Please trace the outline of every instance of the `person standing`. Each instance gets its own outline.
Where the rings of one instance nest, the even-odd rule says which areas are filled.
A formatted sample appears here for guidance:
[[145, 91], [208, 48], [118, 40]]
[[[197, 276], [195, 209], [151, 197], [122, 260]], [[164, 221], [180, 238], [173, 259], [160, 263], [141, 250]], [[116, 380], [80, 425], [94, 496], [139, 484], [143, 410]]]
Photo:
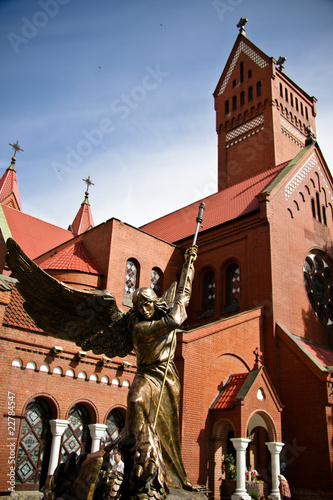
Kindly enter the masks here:
[[283, 475], [279, 475], [278, 477], [280, 482], [279, 485], [279, 489], [281, 497], [281, 500], [287, 500], [291, 499], [291, 494], [289, 485], [287, 480]]

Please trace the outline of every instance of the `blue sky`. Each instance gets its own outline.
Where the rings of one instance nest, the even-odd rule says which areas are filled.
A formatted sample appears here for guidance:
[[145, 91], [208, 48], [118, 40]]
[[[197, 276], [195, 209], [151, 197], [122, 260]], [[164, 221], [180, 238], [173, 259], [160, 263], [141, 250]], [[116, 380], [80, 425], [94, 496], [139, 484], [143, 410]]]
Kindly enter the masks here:
[[96, 225], [114, 216], [137, 227], [216, 191], [217, 147], [213, 93], [238, 33], [236, 25], [241, 17], [247, 17], [247, 37], [268, 55], [277, 59], [280, 55], [287, 57], [285, 73], [309, 94], [317, 98], [317, 138], [328, 165], [333, 167], [333, 143], [331, 135], [333, 65], [332, 0], [4, 0], [0, 0], [0, 57], [1, 63], [0, 176], [9, 165], [12, 151], [8, 143], [18, 140], [24, 152], [18, 154], [16, 165], [22, 204], [24, 212], [66, 228], [72, 221], [84, 197], [85, 185], [82, 180], [89, 175], [95, 185], [90, 188], [90, 202]]

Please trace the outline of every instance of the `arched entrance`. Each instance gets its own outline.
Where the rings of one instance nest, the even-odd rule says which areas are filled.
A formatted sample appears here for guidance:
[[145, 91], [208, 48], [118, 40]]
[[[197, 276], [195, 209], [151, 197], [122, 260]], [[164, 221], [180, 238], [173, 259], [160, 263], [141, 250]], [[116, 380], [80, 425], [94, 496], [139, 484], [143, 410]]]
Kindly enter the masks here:
[[215, 498], [220, 498], [222, 491], [222, 479], [226, 479], [227, 474], [225, 468], [223, 467], [223, 463], [227, 455], [232, 455], [236, 458], [235, 450], [232, 444], [231, 438], [233, 438], [235, 434], [234, 426], [228, 419], [222, 419], [215, 424], [212, 433], [212, 438], [210, 442], [210, 464], [209, 485], [209, 489], [215, 494]]
[[270, 474], [270, 467], [271, 455], [265, 443], [269, 441], [276, 441], [277, 437], [275, 427], [269, 415], [262, 411], [258, 411], [253, 414], [249, 420], [247, 431], [247, 435], [251, 441], [249, 442], [246, 453], [246, 465], [247, 469], [253, 471], [251, 475], [255, 475], [254, 471], [258, 472], [260, 479], [264, 481], [270, 485], [271, 481]]

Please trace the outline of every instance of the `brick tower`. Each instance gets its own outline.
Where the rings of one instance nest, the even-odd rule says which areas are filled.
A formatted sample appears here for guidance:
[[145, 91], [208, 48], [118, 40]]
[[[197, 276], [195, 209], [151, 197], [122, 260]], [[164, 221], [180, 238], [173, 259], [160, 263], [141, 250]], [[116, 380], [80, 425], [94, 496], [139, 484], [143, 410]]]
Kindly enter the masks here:
[[285, 74], [283, 65], [286, 58], [280, 57], [278, 61], [268, 56], [246, 38], [244, 26], [247, 19], [241, 19], [239, 25], [240, 31], [214, 93], [216, 116], [216, 128], [218, 136], [218, 190], [223, 189], [291, 159], [304, 147], [309, 132], [315, 135], [316, 98], [308, 95]]

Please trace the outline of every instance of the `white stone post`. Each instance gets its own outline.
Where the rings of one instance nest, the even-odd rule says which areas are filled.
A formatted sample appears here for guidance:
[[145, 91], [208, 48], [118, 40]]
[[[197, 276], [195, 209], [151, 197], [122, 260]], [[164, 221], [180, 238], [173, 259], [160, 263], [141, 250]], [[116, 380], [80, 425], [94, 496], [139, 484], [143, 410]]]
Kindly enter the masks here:
[[101, 424], [95, 423], [97, 424], [89, 424], [88, 426], [89, 428], [92, 441], [91, 448], [91, 453], [93, 453], [99, 450], [100, 448], [100, 443], [103, 436], [104, 432], [107, 427], [105, 424]]
[[51, 429], [52, 435], [52, 442], [48, 470], [48, 475], [52, 475], [58, 464], [61, 441], [63, 434], [67, 427], [69, 423], [67, 420], [54, 419], [49, 421]]
[[231, 497], [232, 500], [251, 500], [251, 496], [247, 493], [246, 488], [246, 478], [245, 474], [246, 462], [246, 451], [248, 444], [251, 440], [246, 438], [230, 438], [236, 450], [236, 459], [237, 477], [236, 488], [235, 492]]
[[265, 443], [269, 450], [271, 455], [271, 467], [272, 485], [272, 489], [269, 498], [273, 500], [280, 500], [279, 483], [278, 475], [280, 474], [280, 453], [285, 443], [275, 442], [267, 442]]

